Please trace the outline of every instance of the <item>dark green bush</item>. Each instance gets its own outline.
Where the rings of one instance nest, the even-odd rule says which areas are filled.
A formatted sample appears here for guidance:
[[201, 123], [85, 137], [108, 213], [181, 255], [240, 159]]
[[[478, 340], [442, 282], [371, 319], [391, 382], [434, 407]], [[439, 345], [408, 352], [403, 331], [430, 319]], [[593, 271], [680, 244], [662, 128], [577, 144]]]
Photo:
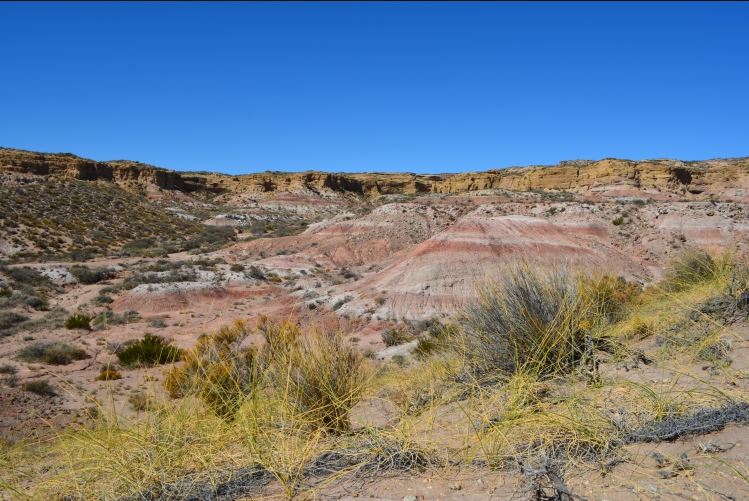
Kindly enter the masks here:
[[142, 252], [155, 246], [156, 244], [155, 240], [151, 238], [141, 238], [143, 239], [138, 239], [128, 242], [122, 246], [122, 252], [125, 254], [137, 254]]
[[128, 367], [151, 366], [175, 362], [182, 358], [182, 351], [161, 337], [149, 334], [145, 334], [142, 339], [129, 342], [122, 348], [115, 353], [122, 365]]
[[433, 338], [429, 336], [423, 336], [418, 338], [416, 347], [414, 348], [413, 353], [419, 358], [426, 358], [438, 350], [438, 345], [437, 341]]
[[98, 294], [92, 301], [93, 303], [97, 305], [102, 306], [110, 304], [114, 301], [109, 295], [105, 294]]
[[418, 358], [425, 358], [437, 352], [443, 351], [450, 347], [452, 342], [457, 335], [458, 331], [457, 327], [453, 325], [443, 325], [437, 321], [429, 322], [428, 335], [419, 337], [413, 352]]
[[93, 320], [91, 324], [95, 330], [104, 330], [113, 325], [119, 325], [131, 323], [138, 321], [141, 318], [137, 311], [130, 310], [126, 311], [119, 315], [110, 310], [105, 310], [96, 316]]
[[8, 293], [0, 294], [0, 309], [11, 308], [17, 306], [28, 306], [37, 310], [44, 310], [48, 308], [48, 301], [36, 290], [30, 286], [22, 284], [15, 284], [15, 290], [5, 289]]
[[93, 318], [84, 313], [76, 313], [67, 318], [65, 322], [65, 329], [82, 329], [91, 330], [90, 322]]
[[79, 249], [76, 249], [69, 252], [69, 256], [71, 260], [79, 262], [83, 262], [88, 260], [94, 257], [97, 253], [96, 249], [88, 248], [83, 248]]
[[99, 381], [105, 381], [118, 380], [122, 378], [121, 373], [112, 367], [106, 366], [101, 368], [100, 373], [95, 379]]
[[15, 301], [17, 297], [17, 302], [20, 304], [24, 304], [33, 308], [37, 310], [45, 310], [49, 307], [47, 300], [35, 293], [29, 294], [21, 294], [15, 295], [14, 299]]
[[89, 356], [83, 349], [61, 342], [38, 342], [22, 349], [19, 353], [19, 359], [28, 362], [35, 362], [53, 365], [66, 365], [78, 360], [89, 358]]
[[185, 250], [192, 250], [202, 248], [214, 249], [219, 247], [229, 241], [236, 239], [236, 233], [233, 227], [227, 226], [203, 226], [199, 234], [184, 241], [181, 247]]
[[382, 335], [382, 339], [387, 347], [404, 344], [413, 340], [414, 336], [405, 330], [401, 328], [392, 328], [385, 331]]
[[0, 374], [7, 374], [11, 375], [16, 373], [18, 368], [13, 365], [9, 364], [2, 364], [4, 365], [0, 365]]
[[69, 271], [80, 283], [89, 285], [94, 284], [113, 277], [114, 276], [114, 272], [108, 268], [98, 268], [92, 269], [86, 266], [78, 265], [70, 267]]
[[29, 286], [48, 286], [52, 284], [49, 279], [36, 270], [28, 267], [24, 267], [20, 268], [7, 268], [5, 271], [15, 282]]
[[263, 270], [258, 267], [254, 265], [251, 265], [248, 273], [251, 278], [258, 280], [266, 280], [267, 278]]
[[27, 382], [23, 384], [23, 389], [30, 392], [43, 396], [53, 396], [57, 395], [55, 389], [51, 386], [47, 380], [37, 380], [33, 381]]
[[8, 329], [24, 321], [28, 320], [28, 317], [18, 313], [10, 311], [0, 311], [0, 331]]

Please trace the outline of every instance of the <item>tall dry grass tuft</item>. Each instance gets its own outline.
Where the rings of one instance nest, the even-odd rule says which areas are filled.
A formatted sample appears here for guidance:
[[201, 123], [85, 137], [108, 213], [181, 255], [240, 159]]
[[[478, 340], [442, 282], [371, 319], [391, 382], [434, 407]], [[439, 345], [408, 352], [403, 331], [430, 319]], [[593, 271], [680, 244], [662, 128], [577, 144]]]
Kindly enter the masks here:
[[302, 341], [297, 349], [290, 352], [286, 368], [289, 390], [288, 395], [291, 403], [299, 414], [316, 428], [335, 433], [345, 432], [350, 428], [349, 413], [359, 400], [364, 389], [366, 376], [363, 367], [363, 356], [339, 333], [314, 333]]
[[190, 394], [197, 394], [216, 415], [226, 418], [232, 417], [244, 399], [257, 388], [259, 377], [258, 357], [256, 348], [243, 347], [243, 343], [252, 332], [243, 321], [237, 321], [233, 325], [223, 327], [213, 334], [201, 336], [193, 349], [185, 352], [183, 365], [174, 367], [167, 373], [164, 384], [171, 397], [178, 398]]
[[290, 320], [279, 322], [274, 321], [265, 316], [261, 316], [257, 327], [258, 331], [262, 336], [264, 342], [261, 355], [263, 359], [263, 363], [266, 367], [271, 365], [277, 361], [286, 359], [293, 350], [298, 349], [302, 333], [300, 326]]
[[671, 260], [659, 285], [663, 290], [671, 292], [679, 292], [701, 283], [714, 279], [731, 266], [732, 258], [729, 253], [715, 258], [705, 251], [694, 247], [688, 247]]
[[629, 312], [629, 308], [639, 297], [643, 288], [635, 282], [628, 282], [622, 277], [614, 277], [607, 275], [598, 275], [596, 276], [583, 276], [579, 278], [580, 282], [578, 286], [584, 303], [590, 306], [587, 316], [591, 319], [599, 320], [609, 323], [614, 323], [623, 319]]
[[567, 273], [559, 270], [542, 271], [523, 264], [510, 270], [498, 281], [490, 282], [479, 289], [477, 299], [466, 307], [463, 314], [465, 356], [471, 367], [479, 372], [489, 372], [498, 371], [511, 374], [523, 371], [540, 374], [548, 374], [573, 368], [584, 352], [585, 344], [584, 321], [589, 318], [590, 306], [580, 292], [579, 282]]
[[365, 381], [362, 355], [339, 333], [313, 332], [303, 337], [299, 325], [289, 321], [278, 323], [262, 318], [257, 328], [266, 342], [259, 348], [249, 348], [242, 345], [252, 332], [242, 321], [223, 328], [211, 335], [201, 337], [195, 347], [185, 355], [185, 364], [170, 369], [164, 384], [173, 398], [196, 393], [217, 415], [227, 418], [233, 417], [239, 407], [255, 392], [276, 395], [283, 393], [282, 401], [312, 428], [335, 433], [346, 431], [349, 427], [349, 411], [359, 400]]
[[83, 426], [70, 427], [48, 443], [39, 443], [33, 453], [38, 463], [44, 458], [44, 473], [25, 491], [29, 499], [61, 498], [70, 499], [118, 499], [129, 496], [134, 499], [148, 499], [146, 492], [158, 492], [182, 476], [194, 473], [206, 477], [243, 460], [234, 449], [238, 438], [225, 421], [204, 410], [191, 399], [186, 399], [173, 405], [140, 414], [136, 420], [127, 421], [102, 408], [98, 419]]

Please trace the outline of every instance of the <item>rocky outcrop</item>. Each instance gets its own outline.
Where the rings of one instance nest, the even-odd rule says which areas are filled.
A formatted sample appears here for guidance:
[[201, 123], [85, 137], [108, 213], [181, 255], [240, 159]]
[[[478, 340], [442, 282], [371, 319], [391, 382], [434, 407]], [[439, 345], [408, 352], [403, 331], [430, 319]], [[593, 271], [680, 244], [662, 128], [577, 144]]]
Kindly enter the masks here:
[[184, 183], [181, 175], [176, 172], [141, 163], [128, 161], [100, 162], [82, 158], [69, 153], [52, 154], [31, 152], [4, 148], [0, 148], [0, 171], [92, 181], [102, 181], [113, 182], [128, 187], [153, 185], [163, 189], [173, 189], [189, 191], [189, 186]]
[[749, 158], [722, 159], [694, 162], [671, 160], [636, 161], [617, 159], [605, 159], [598, 161], [567, 161], [554, 166], [536, 166], [511, 168], [481, 172], [444, 175], [389, 174], [379, 173], [343, 174], [321, 172], [283, 173], [270, 172], [235, 176], [212, 173], [180, 173], [137, 162], [127, 161], [98, 162], [67, 154], [50, 154], [0, 148], [0, 171], [46, 176], [55, 176], [86, 180], [99, 180], [115, 182], [127, 188], [151, 186], [166, 190], [178, 190], [187, 192], [272, 194], [279, 192], [346, 193], [367, 196], [394, 194], [425, 194], [430, 193], [453, 194], [484, 190], [530, 191], [534, 190], [569, 191], [584, 195], [643, 196], [652, 198], [687, 197], [710, 197], [740, 201], [749, 200]]

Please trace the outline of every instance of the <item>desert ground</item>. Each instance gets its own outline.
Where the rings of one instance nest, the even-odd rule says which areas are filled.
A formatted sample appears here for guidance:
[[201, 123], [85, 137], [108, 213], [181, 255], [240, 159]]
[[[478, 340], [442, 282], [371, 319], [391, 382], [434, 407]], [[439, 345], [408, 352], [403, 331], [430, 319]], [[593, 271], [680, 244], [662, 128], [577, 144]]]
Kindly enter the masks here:
[[[70, 155], [0, 149], [0, 496], [9, 499], [488, 499], [749, 499], [749, 277], [746, 258], [749, 245], [749, 159], [725, 159], [702, 162], [601, 160], [453, 175], [270, 173], [241, 176], [174, 172], [131, 161], [95, 162]], [[230, 363], [231, 385], [221, 387], [221, 406], [216, 407], [216, 388], [173, 383], [173, 377], [211, 376], [212, 364]], [[511, 294], [522, 286], [538, 292], [523, 308], [544, 307], [538, 318], [506, 320], [517, 308]], [[278, 393], [291, 385], [299, 391], [318, 391], [335, 410], [335, 420], [296, 394]], [[201, 350], [222, 332], [229, 341], [209, 360]], [[144, 337], [158, 340], [158, 355], [136, 351]], [[254, 357], [246, 375], [241, 357]]]

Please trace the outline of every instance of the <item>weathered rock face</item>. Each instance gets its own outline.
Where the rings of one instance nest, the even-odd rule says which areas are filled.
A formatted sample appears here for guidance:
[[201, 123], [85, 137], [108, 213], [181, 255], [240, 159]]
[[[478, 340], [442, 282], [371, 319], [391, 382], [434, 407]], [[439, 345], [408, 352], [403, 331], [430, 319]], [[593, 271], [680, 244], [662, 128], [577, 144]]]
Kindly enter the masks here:
[[98, 162], [78, 157], [71, 154], [50, 154], [0, 148], [0, 171], [4, 171], [45, 176], [69, 178], [88, 181], [102, 181], [113, 182], [128, 187], [151, 185], [164, 189], [177, 189], [189, 192], [189, 186], [184, 183], [179, 173], [141, 163], [125, 161], [105, 162]]
[[528, 191], [533, 190], [565, 190], [583, 195], [640, 196], [651, 198], [716, 198], [749, 202], [749, 158], [724, 159], [693, 162], [662, 160], [635, 161], [616, 159], [563, 162], [555, 166], [543, 167], [537, 166], [447, 175], [384, 174], [375, 173], [341, 174], [319, 172], [287, 173], [263, 173], [234, 176], [211, 173], [180, 173], [132, 161], [97, 162], [68, 154], [50, 154], [0, 148], [0, 171], [47, 176], [58, 176], [78, 179], [112, 181], [130, 189], [150, 185], [167, 190], [214, 193], [247, 193], [270, 194], [281, 192], [344, 193], [368, 196], [388, 194], [409, 194], [432, 193], [453, 194], [484, 190]]

